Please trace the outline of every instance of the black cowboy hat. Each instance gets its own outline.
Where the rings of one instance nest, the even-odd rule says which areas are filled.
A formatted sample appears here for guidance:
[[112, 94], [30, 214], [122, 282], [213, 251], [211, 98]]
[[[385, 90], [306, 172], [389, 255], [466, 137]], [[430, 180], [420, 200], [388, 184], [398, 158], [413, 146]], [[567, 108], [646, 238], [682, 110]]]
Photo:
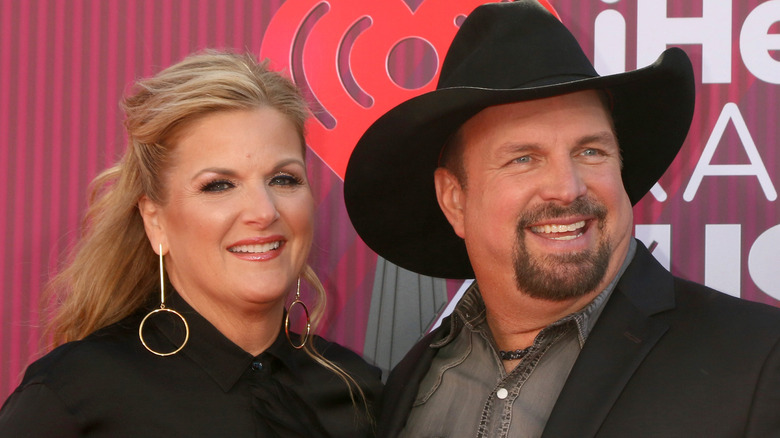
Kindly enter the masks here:
[[456, 235], [438, 205], [433, 177], [443, 145], [464, 122], [489, 106], [561, 95], [587, 89], [604, 89], [611, 96], [614, 124], [623, 159], [622, 179], [633, 206], [642, 198], [670, 165], [684, 142], [693, 116], [695, 91], [692, 66], [686, 54], [678, 48], [669, 48], [650, 66], [621, 74], [599, 76], [573, 36], [559, 20], [534, 0], [487, 4], [475, 9], [463, 23], [446, 54], [436, 90], [413, 98], [395, 107], [372, 124], [358, 142], [350, 158], [345, 176], [344, 189], [346, 208], [356, 231], [370, 248], [394, 264], [424, 275], [447, 278], [474, 278], [463, 239]]

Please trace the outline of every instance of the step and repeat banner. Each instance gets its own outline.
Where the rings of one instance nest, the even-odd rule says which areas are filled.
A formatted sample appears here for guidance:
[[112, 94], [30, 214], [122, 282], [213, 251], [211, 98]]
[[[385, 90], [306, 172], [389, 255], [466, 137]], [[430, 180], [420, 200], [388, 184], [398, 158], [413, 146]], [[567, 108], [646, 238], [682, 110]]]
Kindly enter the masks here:
[[[483, 0], [245, 0], [0, 0], [0, 241], [2, 253], [0, 309], [0, 399], [4, 399], [18, 383], [27, 364], [44, 352], [41, 291], [79, 234], [89, 181], [121, 155], [125, 145], [118, 102], [136, 78], [151, 75], [197, 50], [217, 48], [252, 52], [294, 79], [310, 101], [313, 115], [308, 126], [309, 170], [317, 204], [316, 237], [310, 261], [329, 292], [328, 311], [319, 333], [359, 352], [386, 369], [393, 365], [413, 342], [434, 323], [463, 284], [455, 281], [420, 277], [393, 266], [372, 253], [355, 234], [344, 209], [341, 183], [350, 151], [365, 128], [388, 109], [406, 99], [434, 88], [446, 49], [464, 17]], [[680, 46], [690, 54], [696, 73], [696, 110], [691, 130], [683, 150], [664, 177], [635, 208], [635, 235], [653, 249], [653, 254], [674, 273], [748, 300], [780, 306], [780, 204], [776, 198], [780, 181], [780, 0], [549, 0], [564, 23], [572, 30], [602, 75], [633, 69], [651, 63], [667, 46]]]

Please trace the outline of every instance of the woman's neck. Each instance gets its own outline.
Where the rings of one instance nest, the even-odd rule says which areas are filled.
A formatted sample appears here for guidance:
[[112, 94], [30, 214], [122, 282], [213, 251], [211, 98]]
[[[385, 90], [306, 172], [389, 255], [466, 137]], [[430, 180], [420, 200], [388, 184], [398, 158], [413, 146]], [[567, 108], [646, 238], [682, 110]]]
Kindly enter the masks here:
[[196, 295], [189, 296], [186, 292], [179, 291], [179, 295], [195, 310], [215, 327], [220, 332], [231, 341], [250, 354], [255, 356], [263, 352], [274, 342], [278, 335], [281, 327], [284, 310], [284, 302], [280, 301], [264, 305], [248, 305], [242, 308], [232, 305], [227, 301], [215, 302]]

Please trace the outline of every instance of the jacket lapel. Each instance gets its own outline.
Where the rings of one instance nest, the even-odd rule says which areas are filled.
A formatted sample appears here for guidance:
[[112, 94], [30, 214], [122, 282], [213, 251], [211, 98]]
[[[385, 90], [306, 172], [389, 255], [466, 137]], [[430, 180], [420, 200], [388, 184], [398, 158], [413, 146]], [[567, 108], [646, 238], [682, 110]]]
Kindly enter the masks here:
[[578, 357], [555, 405], [543, 434], [542, 438], [593, 437], [634, 372], [668, 328], [667, 323], [650, 317], [654, 314], [674, 307], [673, 276], [658, 263], [644, 246], [638, 243], [635, 257], [622, 276]]
[[380, 409], [380, 417], [378, 425], [378, 438], [397, 437], [405, 425], [413, 404], [416, 398], [420, 383], [429, 369], [436, 352], [430, 345], [448, 335], [450, 324], [449, 317], [444, 320], [439, 328], [426, 336], [414, 346], [392, 371], [385, 386]]

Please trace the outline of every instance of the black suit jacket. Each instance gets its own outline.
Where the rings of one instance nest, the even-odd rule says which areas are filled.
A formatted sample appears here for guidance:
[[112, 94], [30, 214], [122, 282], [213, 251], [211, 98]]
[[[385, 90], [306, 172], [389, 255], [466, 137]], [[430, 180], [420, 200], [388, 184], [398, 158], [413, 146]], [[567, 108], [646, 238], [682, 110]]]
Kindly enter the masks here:
[[[673, 276], [658, 263], [640, 242], [634, 258], [621, 278], [576, 361], [551, 414], [543, 434], [544, 438], [627, 437], [780, 437], [780, 309], [738, 299]], [[404, 426], [422, 378], [426, 373], [436, 352], [427, 346], [446, 335], [450, 325], [445, 321], [440, 328], [422, 339], [392, 371], [385, 388], [379, 425], [379, 436], [395, 437]]]

